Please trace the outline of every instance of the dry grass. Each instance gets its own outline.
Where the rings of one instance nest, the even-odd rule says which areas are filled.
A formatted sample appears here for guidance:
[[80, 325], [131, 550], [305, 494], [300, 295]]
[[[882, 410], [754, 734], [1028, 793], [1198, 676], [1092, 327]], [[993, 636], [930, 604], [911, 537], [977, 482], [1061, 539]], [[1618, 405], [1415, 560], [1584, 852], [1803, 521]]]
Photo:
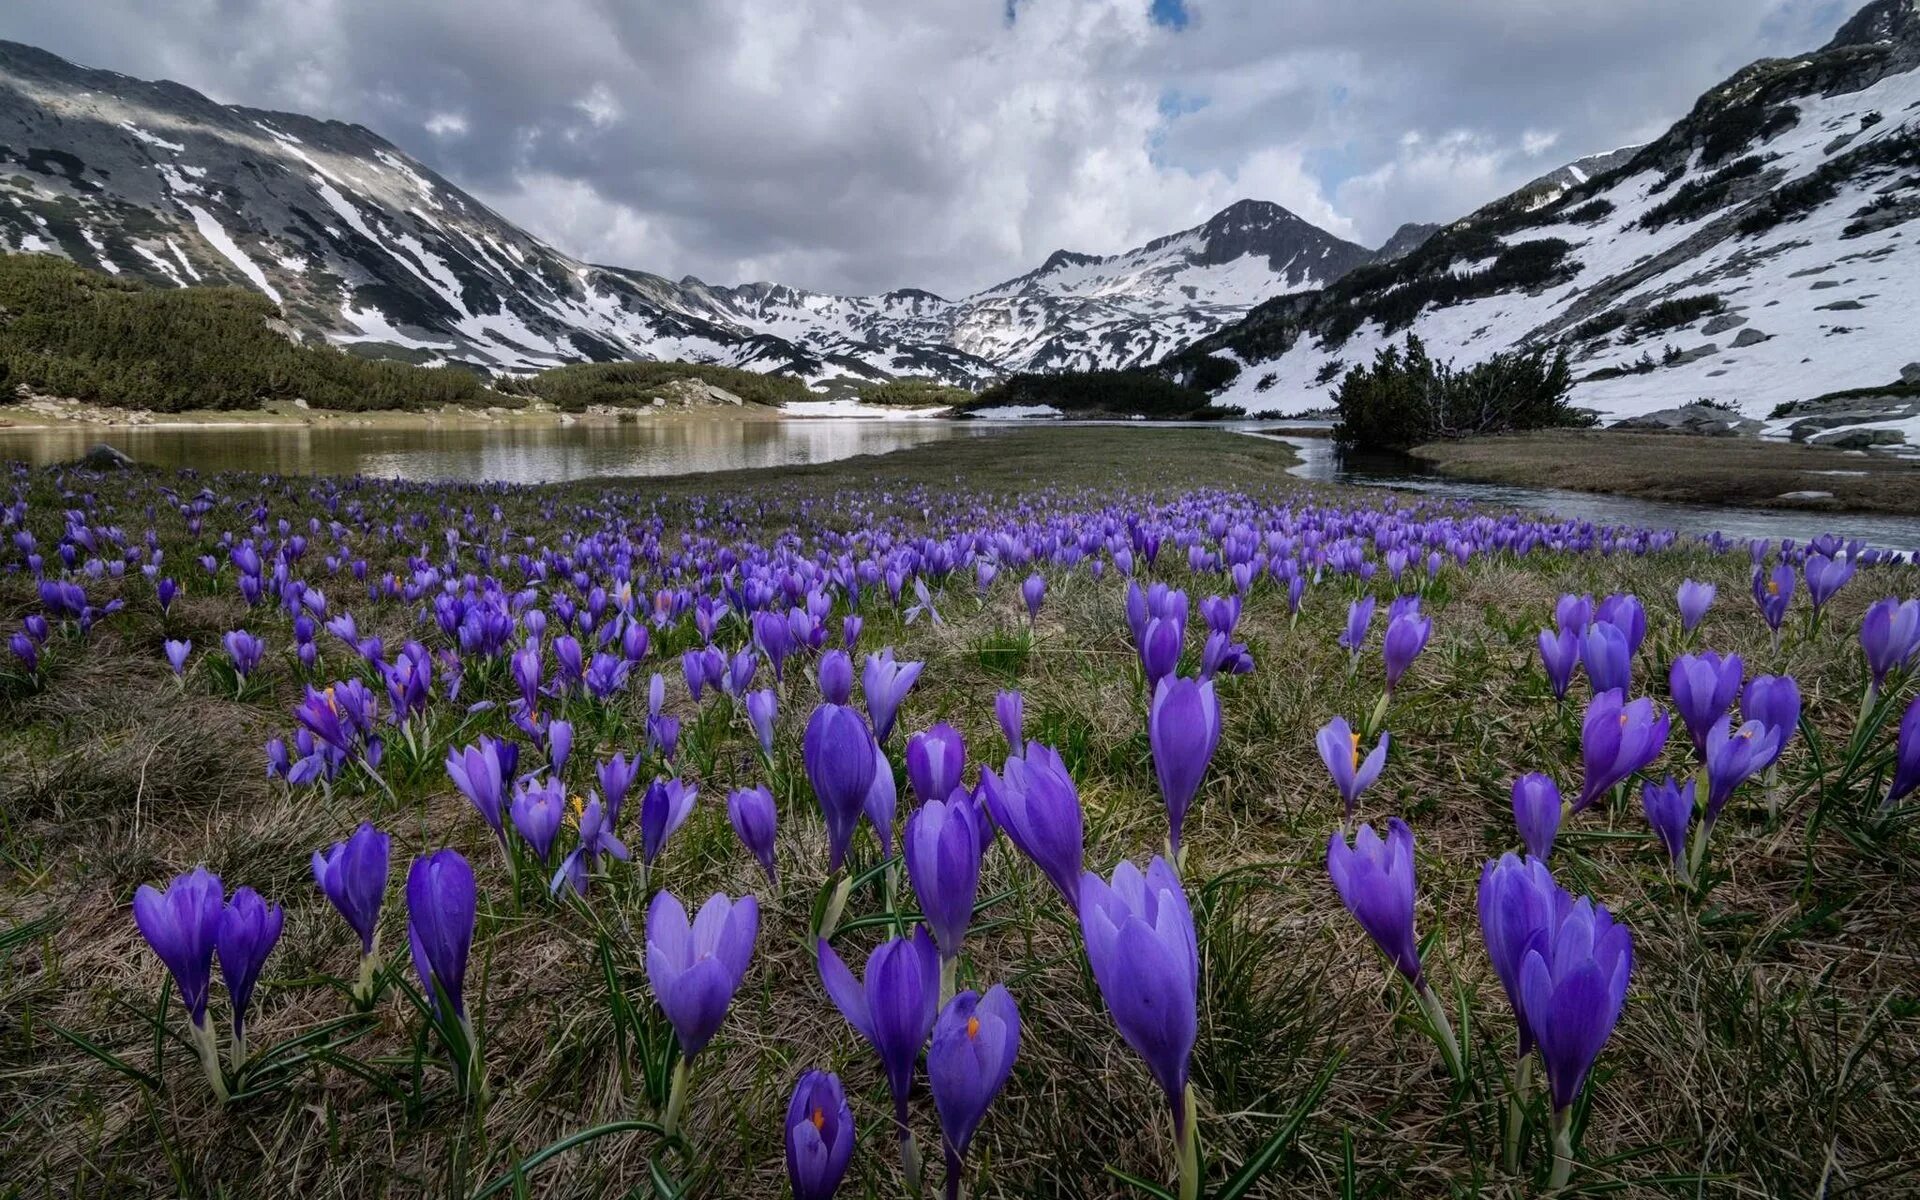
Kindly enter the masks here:
[[[77, 646], [55, 647], [41, 687], [0, 691], [0, 931], [47, 923], [0, 954], [0, 1195], [464, 1196], [537, 1149], [596, 1123], [654, 1113], [633, 1046], [621, 1052], [598, 954], [604, 932], [621, 988], [641, 1014], [652, 1013], [639, 936], [645, 897], [620, 873], [584, 909], [510, 896], [496, 850], [438, 767], [452, 719], [416, 771], [389, 760], [397, 804], [375, 793], [291, 794], [262, 777], [259, 749], [297, 690], [283, 617], [247, 614], [230, 590], [183, 600], [167, 630], [203, 650], [243, 620], [273, 642], [267, 677], [244, 701], [220, 692], [203, 662], [180, 690], [159, 661], [160, 621], [148, 598]], [[1328, 886], [1321, 860], [1338, 807], [1310, 739], [1332, 713], [1360, 716], [1378, 694], [1377, 644], [1355, 679], [1335, 643], [1347, 594], [1315, 588], [1297, 626], [1269, 584], [1256, 588], [1242, 623], [1260, 667], [1222, 685], [1227, 731], [1187, 828], [1188, 874], [1204, 949], [1201, 1035], [1195, 1058], [1210, 1179], [1218, 1183], [1270, 1135], [1333, 1056], [1345, 1055], [1294, 1146], [1252, 1195], [1530, 1195], [1541, 1176], [1538, 1140], [1523, 1179], [1497, 1165], [1511, 1022], [1480, 945], [1473, 890], [1483, 859], [1513, 846], [1507, 783], [1530, 768], [1576, 779], [1573, 728], [1548, 695], [1530, 646], [1560, 590], [1638, 592], [1655, 625], [1635, 674], [1663, 697], [1675, 584], [1689, 574], [1721, 587], [1703, 642], [1799, 677], [1829, 758], [1851, 727], [1862, 673], [1850, 633], [1869, 600], [1912, 589], [1912, 576], [1863, 573], [1836, 602], [1819, 637], [1791, 636], [1777, 659], [1745, 594], [1746, 560], [1685, 549], [1649, 559], [1547, 556], [1449, 569], [1431, 599], [1437, 633], [1388, 717], [1397, 748], [1364, 816], [1405, 815], [1419, 835], [1422, 928], [1435, 978], [1470, 1003], [1471, 1085], [1451, 1085], [1406, 1000]], [[1627, 1011], [1591, 1089], [1578, 1186], [1630, 1195], [1911, 1195], [1920, 1125], [1915, 843], [1908, 826], [1863, 823], [1873, 780], [1821, 790], [1809, 746], [1797, 741], [1783, 765], [1792, 805], [1774, 829], [1746, 795], [1715, 835], [1719, 881], [1705, 907], [1675, 894], [1636, 810], [1576, 818], [1554, 857], [1563, 881], [1606, 902], [1635, 929], [1638, 969]], [[256, 999], [255, 1045], [298, 1034], [346, 1011], [320, 977], [352, 972], [355, 940], [311, 885], [305, 857], [369, 816], [396, 833], [395, 857], [450, 843], [476, 862], [485, 901], [469, 990], [485, 1036], [490, 1099], [462, 1107], [410, 1007], [390, 992], [345, 1054], [396, 1081], [397, 1099], [336, 1066], [316, 1066], [286, 1090], [219, 1111], [179, 1046], [156, 1066], [149, 1012], [164, 975], [127, 916], [132, 889], [200, 861], [287, 904], [287, 928]], [[685, 1155], [625, 1133], [550, 1160], [529, 1183], [535, 1195], [653, 1195], [652, 1160], [703, 1196], [784, 1195], [779, 1124], [794, 1075], [811, 1065], [842, 1072], [863, 1139], [843, 1195], [899, 1194], [881, 1071], [819, 989], [804, 933], [826, 854], [797, 760], [810, 683], [791, 680], [780, 726], [781, 887], [769, 891], [725, 824], [724, 791], [762, 778], [741, 722], [695, 716], [671, 656], [662, 661], [703, 797], [658, 867], [658, 882], [682, 896], [759, 891], [764, 905], [758, 958], [718, 1038], [697, 1063]], [[969, 578], [948, 584], [939, 628], [870, 606], [864, 642], [929, 662], [900, 726], [954, 721], [979, 761], [1002, 754], [991, 707], [998, 686], [1026, 693], [1028, 730], [1068, 756], [1088, 811], [1090, 866], [1147, 856], [1165, 834], [1116, 579], [1058, 572], [1030, 641], [1011, 579], [977, 607]], [[981, 895], [1010, 894], [975, 925], [963, 976], [1010, 987], [1027, 1023], [1020, 1061], [972, 1152], [982, 1196], [1129, 1195], [1107, 1168], [1164, 1178], [1168, 1135], [1148, 1075], [1111, 1028], [1058, 898], [1003, 840], [989, 857]], [[951, 443], [837, 467], [666, 482], [658, 501], [672, 519], [693, 494], [727, 495], [775, 530], [798, 514], [853, 523], [861, 505], [897, 506], [910, 485], [999, 496], [1083, 487], [1283, 489], [1284, 448], [1215, 432], [1053, 430]], [[558, 531], [593, 485], [501, 496], [516, 531]], [[48, 1021], [79, 1032], [167, 1082], [152, 1094], [56, 1036]], [[621, 735], [603, 747], [584, 735], [575, 755], [637, 746], [643, 686], [616, 716]], [[350, 603], [365, 624], [404, 628], [405, 610]], [[0, 614], [29, 610], [29, 588], [0, 576]], [[384, 922], [386, 947], [405, 946], [397, 878]], [[304, 518], [304, 489], [275, 498], [276, 517]], [[936, 1135], [923, 1084], [914, 1111], [923, 1145]], [[332, 645], [323, 671], [351, 669]], [[1808, 832], [1816, 795], [1830, 819]], [[857, 957], [875, 934], [843, 939]]]
[[[1666, 501], [1920, 515], [1920, 464], [1874, 452], [1850, 454], [1824, 448], [1740, 438], [1709, 438], [1680, 434], [1559, 430], [1505, 435], [1420, 446], [1413, 453], [1444, 474], [1466, 479], [1624, 495]], [[1784, 494], [1812, 491], [1831, 492], [1831, 500], [1782, 500]]]

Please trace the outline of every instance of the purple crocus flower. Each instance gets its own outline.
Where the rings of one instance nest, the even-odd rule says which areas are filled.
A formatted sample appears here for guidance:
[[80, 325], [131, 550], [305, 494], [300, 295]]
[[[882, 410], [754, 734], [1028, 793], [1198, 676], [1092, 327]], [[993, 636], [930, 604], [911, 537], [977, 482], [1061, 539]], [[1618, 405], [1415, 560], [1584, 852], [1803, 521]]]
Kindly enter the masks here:
[[599, 870], [604, 856], [609, 855], [620, 861], [629, 861], [630, 851], [616, 833], [598, 797], [590, 797], [580, 812], [578, 842], [563, 860], [549, 883], [549, 891], [557, 893], [563, 883], [571, 887], [576, 895], [584, 896], [587, 889], [590, 872]]
[[621, 753], [616, 754], [596, 764], [595, 771], [600, 796], [604, 803], [609, 826], [617, 826], [624, 799], [636, 781], [643, 762], [639, 756], [630, 758]]
[[1017, 753], [1024, 740], [1023, 725], [1024, 696], [1018, 691], [999, 691], [996, 696], [995, 706], [996, 718], [1010, 752]]
[[500, 744], [489, 738], [483, 738], [476, 744], [449, 751], [445, 763], [446, 770], [455, 785], [487, 823], [504, 847], [506, 840], [504, 823], [507, 785], [498, 749]]
[[1606, 621], [1595, 621], [1588, 626], [1581, 643], [1582, 660], [1595, 693], [1611, 690], [1626, 690], [1631, 684], [1632, 654], [1627, 634], [1618, 627]]
[[1681, 785], [1670, 774], [1659, 785], [1648, 779], [1642, 786], [1642, 807], [1649, 825], [1659, 837], [1675, 867], [1685, 872], [1689, 831], [1696, 806], [1696, 788], [1694, 779], [1690, 777]]
[[573, 743], [573, 728], [570, 722], [556, 719], [549, 722], [545, 729], [546, 751], [551, 769], [557, 775], [564, 774]]
[[837, 871], [842, 864], [875, 774], [875, 742], [864, 718], [852, 707], [822, 703], [811, 714], [803, 739], [803, 760], [806, 773], [826, 821], [830, 850], [830, 869]]
[[1647, 616], [1644, 606], [1637, 597], [1631, 594], [1614, 594], [1607, 597], [1599, 603], [1594, 612], [1594, 620], [1611, 624], [1621, 631], [1627, 641], [1629, 654], [1637, 654], [1645, 637], [1647, 626]]
[[1581, 634], [1564, 627], [1556, 631], [1544, 629], [1539, 632], [1538, 645], [1542, 661], [1556, 700], [1564, 700], [1575, 671], [1580, 662], [1582, 646]]
[[905, 755], [907, 775], [917, 804], [924, 804], [935, 799], [944, 800], [960, 784], [966, 761], [966, 744], [961, 732], [943, 721], [908, 738]]
[[1545, 774], [1533, 773], [1517, 778], [1512, 786], [1511, 799], [1517, 827], [1529, 855], [1544, 862], [1548, 859], [1562, 816], [1563, 800], [1555, 782]]
[[1889, 673], [1909, 667], [1920, 650], [1920, 600], [1899, 601], [1890, 597], [1873, 604], [1862, 618], [1859, 639], [1871, 673], [1871, 691], [1876, 697], [1884, 687]]
[[1336, 716], [1316, 734], [1316, 746], [1335, 783], [1343, 802], [1345, 818], [1351, 820], [1359, 798], [1377, 779], [1384, 765], [1390, 741], [1389, 735], [1383, 732], [1373, 749], [1362, 760], [1360, 735], [1354, 731], [1344, 718]]
[[1710, 829], [1736, 788], [1761, 770], [1777, 756], [1780, 733], [1757, 721], [1748, 721], [1735, 730], [1730, 716], [1722, 716], [1704, 738], [1703, 754], [1708, 775], [1708, 794], [1703, 821], [1703, 832]]
[[236, 675], [243, 681], [256, 672], [263, 659], [265, 648], [263, 641], [244, 630], [233, 630], [223, 636], [223, 645]]
[[1037, 623], [1037, 616], [1043, 604], [1047, 589], [1046, 580], [1040, 575], [1036, 573], [1031, 575], [1023, 582], [1021, 590], [1022, 597], [1029, 614], [1030, 623]]
[[981, 789], [992, 820], [1028, 859], [1035, 863], [1070, 905], [1077, 905], [1083, 860], [1084, 816], [1072, 777], [1057, 752], [1041, 743], [1028, 742], [1025, 754], [1008, 757], [1001, 775], [988, 768], [982, 771]]
[[649, 983], [676, 1036], [684, 1059], [693, 1059], [708, 1043], [721, 1024], [752, 960], [759, 925], [757, 900], [751, 894], [734, 901], [718, 892], [707, 900], [691, 923], [680, 900], [663, 889], [651, 900], [646, 917], [646, 968]]
[[907, 693], [918, 679], [924, 667], [924, 662], [896, 662], [891, 648], [885, 648], [867, 657], [862, 675], [862, 685], [875, 740], [883, 744], [888, 740], [899, 708]]
[[1520, 967], [1522, 1006], [1542, 1056], [1557, 1124], [1576, 1099], [1622, 1011], [1631, 973], [1632, 941], [1628, 928], [1614, 921], [1607, 909], [1584, 896], [1568, 904], [1557, 904], [1543, 945], [1528, 949]]
[[1556, 602], [1555, 613], [1555, 623], [1558, 629], [1572, 633], [1576, 637], [1582, 636], [1594, 615], [1595, 605], [1591, 595], [1567, 593], [1560, 596]]
[[1790, 563], [1781, 560], [1770, 572], [1756, 573], [1752, 584], [1754, 598], [1768, 627], [1777, 635], [1788, 611], [1796, 584], [1796, 575]]
[[1117, 864], [1110, 882], [1089, 870], [1081, 878], [1078, 908], [1088, 960], [1104, 1000], [1121, 1035], [1143, 1060], [1170, 1103], [1180, 1143], [1185, 1144], [1185, 1099], [1191, 1052], [1197, 1032], [1198, 948], [1190, 908], [1173, 867], [1156, 855], [1145, 872], [1126, 859]]
[[1533, 1034], [1526, 1016], [1520, 978], [1527, 953], [1544, 948], [1563, 892], [1539, 857], [1521, 858], [1510, 853], [1485, 865], [1478, 888], [1477, 905], [1485, 945], [1496, 974], [1515, 1012], [1519, 1058], [1524, 1059], [1533, 1047]]
[[448, 1008], [455, 1019], [465, 1022], [464, 981], [477, 912], [477, 891], [473, 870], [465, 858], [451, 848], [414, 858], [407, 878], [408, 934], [413, 964], [434, 1011], [444, 1017]]
[[220, 969], [230, 1000], [233, 1039], [232, 1060], [237, 1068], [245, 1059], [245, 1022], [253, 990], [265, 961], [280, 937], [284, 923], [284, 911], [278, 903], [268, 905], [251, 887], [241, 886], [223, 910], [216, 941]]
[[864, 624], [863, 618], [857, 615], [850, 615], [843, 618], [841, 636], [842, 644], [850, 654], [857, 646]]
[[641, 802], [640, 817], [643, 865], [652, 866], [671, 834], [679, 828], [691, 813], [698, 795], [697, 789], [689, 787], [677, 778], [663, 779], [656, 777], [648, 787]]
[[943, 961], [957, 958], [972, 916], [979, 883], [982, 849], [978, 826], [970, 803], [953, 804], [942, 800], [927, 800], [908, 819], [902, 844], [907, 872]]
[[729, 821], [740, 840], [761, 865], [770, 884], [776, 882], [775, 847], [777, 812], [773, 795], [764, 784], [748, 789], [738, 789], [729, 793], [727, 807]]
[[1887, 795], [1882, 803], [1882, 811], [1890, 811], [1904, 798], [1920, 786], [1920, 698], [1916, 698], [1904, 712], [1898, 729], [1895, 768]]
[[1184, 818], [1216, 750], [1222, 731], [1222, 719], [1212, 680], [1201, 682], [1178, 676], [1163, 678], [1154, 691], [1148, 717], [1149, 742], [1157, 778], [1169, 818], [1169, 850], [1177, 864], [1180, 852], [1180, 836]]
[[174, 878], [163, 892], [145, 884], [137, 890], [132, 907], [136, 926], [170, 972], [197, 1033], [207, 1034], [206, 1014], [214, 953], [224, 912], [222, 880], [202, 866]]
[[1584, 811], [1619, 783], [1651, 764], [1665, 746], [1670, 722], [1668, 715], [1656, 709], [1651, 700], [1643, 697], [1628, 704], [1618, 689], [1597, 693], [1588, 704], [1582, 727], [1582, 754], [1585, 775], [1580, 795], [1573, 805], [1573, 812]]
[[825, 702], [844, 706], [850, 703], [853, 684], [853, 667], [850, 655], [844, 650], [828, 650], [821, 656], [818, 666], [818, 683], [822, 698]]
[[947, 1196], [958, 1200], [966, 1153], [984, 1115], [1009, 1078], [1020, 1043], [1020, 1017], [1015, 1003], [1003, 986], [995, 985], [983, 996], [971, 990], [957, 994], [937, 1017], [927, 1058], [928, 1078], [942, 1129], [948, 1182]]
[[39, 646], [33, 638], [23, 631], [16, 631], [10, 635], [8, 640], [9, 650], [20, 664], [23, 671], [30, 675], [37, 671], [40, 657]]
[[867, 959], [862, 980], [857, 980], [825, 938], [817, 943], [817, 966], [826, 992], [848, 1022], [867, 1040], [881, 1060], [893, 1099], [897, 1129], [910, 1176], [916, 1173], [906, 1110], [915, 1066], [933, 1026], [938, 1007], [939, 969], [937, 952], [924, 927], [916, 927], [911, 938], [894, 938], [876, 947]]
[[1697, 753], [1703, 753], [1706, 734], [1717, 720], [1728, 711], [1740, 691], [1744, 668], [1741, 658], [1736, 654], [1724, 657], [1709, 649], [1700, 653], [1679, 656], [1670, 667], [1669, 682], [1674, 708], [1687, 728]]
[[894, 851], [893, 838], [895, 820], [898, 808], [898, 794], [892, 766], [885, 753], [878, 743], [873, 743], [875, 767], [872, 781], [862, 803], [862, 810], [868, 819], [881, 845], [882, 858], [890, 858]]
[[1397, 685], [1400, 679], [1426, 646], [1432, 631], [1432, 619], [1414, 607], [1395, 616], [1389, 622], [1383, 643], [1386, 685], [1389, 694]]
[[327, 851], [313, 851], [311, 866], [317, 885], [361, 940], [363, 958], [374, 954], [378, 920], [388, 880], [391, 838], [369, 822], [363, 822], [345, 841], [334, 843]]
[[763, 754], [770, 759], [773, 751], [778, 702], [776, 694], [770, 689], [760, 689], [747, 694], [745, 703], [749, 721]]
[[1717, 590], [1713, 584], [1686, 579], [1680, 584], [1676, 594], [1676, 600], [1682, 623], [1683, 632], [1690, 633], [1695, 630], [1716, 598]]
[[832, 1200], [843, 1178], [855, 1145], [854, 1120], [841, 1083], [835, 1074], [811, 1069], [800, 1077], [787, 1110], [785, 1146], [787, 1172], [795, 1200]]
[[529, 777], [517, 784], [510, 806], [510, 816], [515, 829], [532, 850], [543, 867], [549, 864], [552, 847], [565, 816], [567, 807], [565, 789], [556, 777]]
[[164, 652], [170, 668], [177, 678], [184, 676], [187, 661], [192, 649], [191, 640], [174, 640], [170, 639], [164, 642]]
[[1816, 615], [1822, 611], [1829, 600], [1853, 577], [1855, 566], [1850, 559], [1813, 555], [1804, 560], [1803, 570], [1811, 605]]
[[1417, 989], [1424, 985], [1414, 926], [1415, 887], [1412, 832], [1398, 817], [1388, 819], [1388, 837], [1383, 841], [1368, 823], [1360, 825], [1351, 847], [1339, 830], [1330, 835], [1327, 860], [1328, 872], [1344, 904], [1391, 962]]
[[1149, 619], [1142, 633], [1138, 650], [1144, 676], [1149, 689], [1156, 687], [1160, 680], [1173, 673], [1177, 668], [1184, 640], [1184, 622], [1174, 618], [1153, 617]]
[[1761, 675], [1747, 682], [1741, 697], [1740, 710], [1745, 721], [1757, 721], [1778, 734], [1778, 740], [1773, 757], [1762, 768], [1770, 768], [1777, 762], [1781, 751], [1797, 732], [1801, 710], [1801, 696], [1796, 680], [1791, 676]]
[[1350, 602], [1345, 629], [1337, 640], [1337, 644], [1349, 650], [1352, 657], [1356, 661], [1364, 645], [1375, 612], [1376, 600], [1373, 595], [1368, 594]]

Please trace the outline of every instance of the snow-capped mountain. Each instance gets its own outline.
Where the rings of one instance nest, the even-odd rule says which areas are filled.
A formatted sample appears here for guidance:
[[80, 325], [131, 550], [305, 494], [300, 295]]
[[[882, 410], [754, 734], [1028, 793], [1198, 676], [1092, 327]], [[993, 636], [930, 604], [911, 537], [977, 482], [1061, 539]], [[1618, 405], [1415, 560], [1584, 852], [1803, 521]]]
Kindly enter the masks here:
[[1573, 400], [1608, 417], [1634, 416], [1708, 397], [1763, 419], [1780, 404], [1919, 376], [1920, 244], [1920, 0], [1874, 0], [1818, 52], [1752, 64], [1709, 92], [1660, 139], [1570, 165], [1434, 233], [1404, 256], [1363, 266], [1323, 290], [1280, 297], [1162, 362], [1162, 371], [1215, 385], [1216, 399], [1258, 412], [1291, 413], [1324, 406], [1337, 375], [1413, 331], [1436, 357], [1468, 363], [1516, 346], [1565, 345], [1578, 380]]
[[218, 283], [252, 287], [277, 301], [294, 329], [374, 353], [522, 371], [577, 360], [690, 359], [823, 379], [922, 376], [971, 387], [1010, 371], [1141, 366], [1246, 314], [1256, 303], [1281, 293], [1325, 285], [1371, 257], [1370, 251], [1327, 234], [1275, 205], [1243, 200], [1196, 227], [1107, 258], [1058, 251], [1035, 271], [958, 301], [907, 288], [877, 296], [833, 296], [769, 283], [723, 286], [580, 262], [525, 233], [377, 135], [359, 126], [218, 104], [185, 87], [80, 67], [33, 47], [0, 41], [0, 248], [61, 253], [82, 265], [164, 284]]

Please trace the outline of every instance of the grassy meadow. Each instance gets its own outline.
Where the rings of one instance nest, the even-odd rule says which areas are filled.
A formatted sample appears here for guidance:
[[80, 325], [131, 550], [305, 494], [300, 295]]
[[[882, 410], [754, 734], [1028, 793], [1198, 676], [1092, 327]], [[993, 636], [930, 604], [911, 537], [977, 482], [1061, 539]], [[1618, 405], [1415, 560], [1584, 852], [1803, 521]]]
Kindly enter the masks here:
[[[872, 1051], [826, 998], [808, 935], [827, 844], [802, 765], [801, 730], [818, 696], [806, 656], [788, 664], [770, 768], [738, 704], [688, 695], [679, 654], [702, 643], [685, 620], [659, 627], [631, 686], [609, 701], [568, 700], [577, 764], [642, 747], [648, 673], [660, 671], [681, 730], [676, 770], [701, 796], [647, 881], [694, 903], [716, 891], [760, 897], [757, 954], [716, 1038], [697, 1058], [679, 1140], [657, 1135], [671, 1037], [647, 986], [639, 863], [615, 863], [582, 900], [549, 896], [541, 876], [512, 887], [491, 833], [449, 781], [442, 759], [484, 733], [515, 738], [505, 669], [470, 663], [459, 695], [387, 745], [379, 776], [293, 789], [266, 773], [262, 744], [286, 733], [304, 685], [370, 675], [360, 658], [323, 631], [313, 670], [295, 661], [288, 612], [197, 566], [225, 533], [310, 537], [298, 569], [391, 651], [413, 636], [443, 647], [424, 598], [369, 598], [369, 583], [459, 546], [463, 571], [484, 572], [461, 529], [511, 529], [492, 549], [497, 571], [534, 545], [574, 545], [597, 529], [657, 541], [665, 560], [698, 538], [773, 543], [1052, 513], [1109, 513], [1180, 498], [1196, 513], [1243, 503], [1380, 510], [1395, 500], [1288, 480], [1285, 445], [1207, 430], [1031, 429], [808, 468], [530, 488], [358, 482], [316, 492], [311, 480], [19, 471], [8, 482], [49, 565], [70, 519], [153, 539], [183, 591], [164, 615], [138, 568], [85, 581], [91, 602], [126, 601], [86, 633], [56, 627], [35, 670], [0, 673], [0, 1196], [787, 1196], [782, 1123], [796, 1075], [821, 1066], [845, 1081], [859, 1137], [841, 1196], [902, 1196], [886, 1082]], [[1742, 654], [1749, 673], [1792, 673], [1806, 697], [1802, 730], [1780, 762], [1776, 819], [1757, 781], [1740, 789], [1715, 832], [1703, 895], [1681, 890], [1631, 794], [1566, 820], [1551, 862], [1558, 879], [1632, 927], [1636, 958], [1627, 1006], [1575, 1113], [1580, 1159], [1565, 1195], [1883, 1197], [1920, 1192], [1920, 847], [1910, 809], [1876, 817], [1908, 681], [1882, 703], [1873, 735], [1852, 743], [1866, 674], [1855, 631], [1871, 601], [1916, 593], [1911, 567], [1863, 566], [1814, 627], [1799, 594], [1776, 648], [1750, 597], [1748, 554], [1684, 542], [1652, 553], [1488, 553], [1444, 565], [1424, 593], [1435, 631], [1386, 711], [1392, 752], [1359, 817], [1404, 817], [1417, 835], [1418, 917], [1429, 978], [1451, 1009], [1468, 1059], [1464, 1083], [1448, 1077], [1408, 990], [1340, 904], [1324, 864], [1341, 806], [1313, 740], [1330, 717], [1365, 718], [1382, 691], [1379, 625], [1354, 668], [1337, 641], [1359, 583], [1329, 571], [1291, 618], [1284, 586], [1254, 581], [1238, 629], [1257, 667], [1216, 680], [1225, 729], [1186, 824], [1183, 871], [1202, 961], [1193, 1072], [1207, 1196], [1537, 1196], [1550, 1166], [1538, 1096], [1517, 1172], [1501, 1165], [1515, 1023], [1482, 944], [1474, 892], [1485, 860], [1518, 847], [1508, 790], [1517, 774], [1542, 770], [1577, 792], [1584, 678], [1556, 705], [1534, 644], [1562, 592], [1637, 593], [1651, 617], [1632, 690], [1667, 706], [1667, 663], [1689, 646]], [[898, 772], [904, 734], [947, 720], [966, 735], [969, 779], [1008, 755], [993, 713], [998, 689], [1024, 693], [1026, 736], [1059, 750], [1085, 806], [1087, 868], [1148, 859], [1167, 836], [1119, 570], [1045, 562], [1046, 600], [1030, 624], [1013, 567], [979, 597], [970, 568], [931, 588], [940, 623], [867, 587], [859, 647], [927, 663], [886, 748]], [[1105, 1011], [1072, 912], [1003, 835], [987, 852], [960, 985], [1004, 984], [1024, 1020], [1018, 1061], [971, 1148], [970, 1196], [1149, 1196], [1171, 1184], [1166, 1104]], [[254, 997], [253, 1046], [298, 1042], [224, 1107], [202, 1081], [162, 967], [129, 919], [132, 896], [200, 863], [285, 905], [285, 930]], [[484, 1048], [485, 1094], [462, 1098], [407, 985], [404, 863], [448, 845], [475, 864], [481, 904], [466, 1001]], [[360, 943], [315, 887], [308, 858], [368, 819], [395, 837], [381, 945], [396, 978], [366, 1015], [346, 1003]], [[855, 838], [856, 887], [834, 942], [855, 969], [890, 921], [870, 830]], [[778, 886], [770, 887], [728, 826], [726, 792], [763, 781], [779, 800]], [[0, 637], [41, 606], [16, 547], [0, 547]], [[1204, 596], [1233, 587], [1169, 544], [1146, 576]], [[1715, 583], [1719, 600], [1685, 643], [1673, 599], [1683, 578]], [[267, 640], [265, 665], [238, 682], [219, 645], [237, 627]], [[938, 1145], [923, 1074], [912, 1113], [922, 1147]], [[322, 561], [342, 541], [369, 559], [365, 581]], [[1657, 773], [1694, 768], [1678, 719]], [[161, 652], [167, 638], [194, 644], [179, 682]], [[222, 498], [192, 530], [186, 507], [203, 487]]]

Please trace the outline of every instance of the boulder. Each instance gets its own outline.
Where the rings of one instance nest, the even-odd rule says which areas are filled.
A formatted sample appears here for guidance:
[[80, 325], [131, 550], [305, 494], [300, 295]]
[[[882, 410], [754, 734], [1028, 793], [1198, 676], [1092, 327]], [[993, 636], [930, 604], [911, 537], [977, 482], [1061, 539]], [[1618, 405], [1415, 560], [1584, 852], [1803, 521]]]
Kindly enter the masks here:
[[1757, 436], [1763, 428], [1763, 423], [1726, 409], [1695, 403], [1623, 419], [1613, 424], [1613, 429], [1664, 432], [1718, 437]]
[[1730, 331], [1746, 324], [1748, 319], [1735, 313], [1725, 313], [1711, 319], [1702, 329], [1703, 334], [1710, 337]]
[[1900, 382], [1905, 385], [1920, 386], [1920, 362], [1915, 362], [1904, 365], [1900, 373]]
[[1814, 490], [1802, 490], [1782, 493], [1774, 497], [1779, 500], [1800, 501], [1816, 501], [1833, 499], [1833, 492]]
[[1766, 334], [1755, 328], [1744, 328], [1733, 339], [1730, 345], [1734, 348], [1743, 348], [1761, 343], [1769, 340], [1771, 335]]
[[137, 463], [130, 456], [110, 445], [102, 443], [95, 445], [79, 458], [74, 465], [93, 470], [122, 470], [134, 467]]
[[1905, 444], [1905, 435], [1901, 430], [1884, 428], [1853, 428], [1837, 430], [1813, 436], [1807, 440], [1812, 444], [1845, 449], [1866, 449], [1874, 447]]

